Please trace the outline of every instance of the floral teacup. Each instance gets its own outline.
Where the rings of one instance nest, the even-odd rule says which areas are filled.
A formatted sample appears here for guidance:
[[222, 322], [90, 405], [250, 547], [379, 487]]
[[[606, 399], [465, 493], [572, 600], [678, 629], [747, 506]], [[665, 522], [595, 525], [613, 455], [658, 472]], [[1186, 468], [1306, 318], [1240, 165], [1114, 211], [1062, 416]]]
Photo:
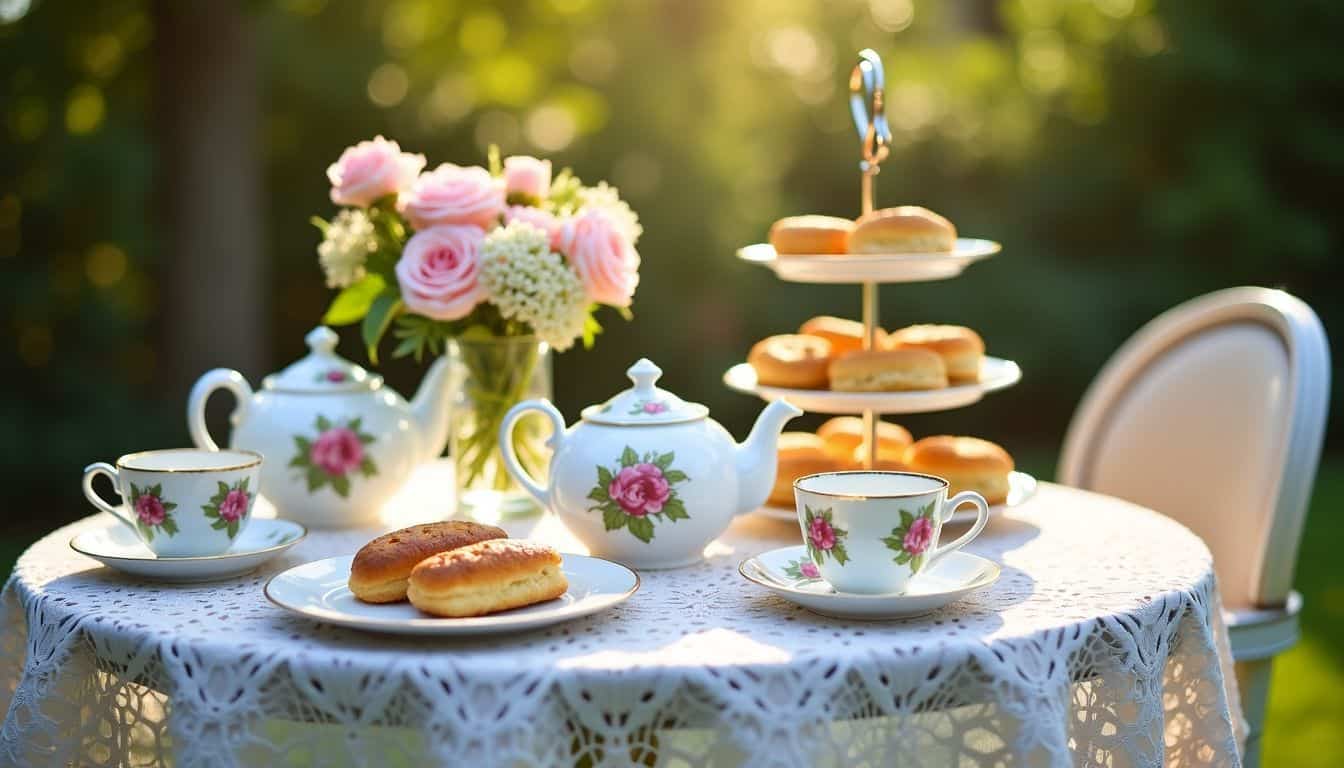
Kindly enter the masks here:
[[[170, 449], [134, 453], [120, 457], [114, 467], [100, 461], [85, 468], [82, 487], [89, 501], [136, 531], [147, 547], [160, 557], [184, 557], [217, 555], [228, 549], [250, 520], [263, 456], [252, 451], [236, 450], [211, 451], [191, 449]], [[93, 491], [92, 482], [98, 474], [106, 474], [125, 503], [122, 507], [110, 504]]]
[[[851, 471], [816, 474], [799, 478], [794, 484], [798, 517], [811, 562], [802, 565], [805, 576], [818, 575], [840, 592], [867, 594], [886, 594], [904, 592], [911, 579], [945, 555], [968, 544], [983, 530], [988, 520], [988, 506], [982, 495], [969, 491], [947, 498], [949, 483], [940, 477], [905, 472]], [[978, 509], [978, 518], [970, 530], [952, 542], [938, 546], [942, 523], [960, 504], [973, 503]]]

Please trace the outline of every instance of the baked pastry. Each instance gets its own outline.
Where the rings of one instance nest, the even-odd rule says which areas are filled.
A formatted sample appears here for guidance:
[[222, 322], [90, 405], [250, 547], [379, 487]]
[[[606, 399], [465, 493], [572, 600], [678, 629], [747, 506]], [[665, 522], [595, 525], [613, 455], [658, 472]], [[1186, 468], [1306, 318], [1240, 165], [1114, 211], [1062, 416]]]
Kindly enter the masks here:
[[938, 389], [948, 386], [945, 364], [939, 355], [923, 348], [890, 349], [853, 352], [832, 361], [828, 369], [831, 388], [836, 391], [900, 391]]
[[411, 604], [421, 611], [442, 617], [465, 617], [482, 615], [525, 606], [559, 597], [568, 590], [568, 582], [561, 568], [562, 558], [556, 550], [540, 543], [515, 539], [492, 539], [437, 554], [423, 560], [411, 571], [407, 593]]
[[876, 210], [857, 219], [849, 240], [849, 252], [857, 254], [869, 253], [892, 254], [938, 252], [949, 252], [955, 249], [956, 229], [949, 220], [920, 206], [902, 206]]
[[1013, 459], [1003, 448], [992, 442], [978, 438], [949, 436], [926, 437], [911, 445], [905, 453], [904, 461], [909, 471], [933, 475], [944, 478], [949, 482], [951, 494], [969, 490], [978, 492], [991, 504], [1005, 503], [1009, 490], [1009, 476], [1014, 468]]
[[[818, 428], [817, 435], [824, 441], [828, 453], [836, 460], [847, 466], [854, 466], [858, 456], [857, 467], [862, 465], [863, 419], [852, 416], [842, 416], [829, 419]], [[913, 441], [911, 434], [901, 425], [878, 420], [879, 458], [886, 457], [896, 462], [900, 462], [905, 451]]]
[[971, 382], [978, 381], [985, 348], [982, 338], [973, 329], [955, 325], [912, 325], [889, 334], [884, 342], [887, 348], [923, 348], [939, 354], [943, 359], [946, 366], [949, 380], [953, 382]]
[[778, 446], [778, 460], [775, 481], [767, 501], [768, 505], [776, 507], [792, 507], [795, 503], [793, 484], [796, 479], [807, 475], [838, 470], [842, 468], [828, 452], [825, 441], [817, 435], [804, 432], [785, 432], [780, 435]]
[[357, 552], [352, 562], [348, 585], [352, 593], [361, 601], [375, 603], [395, 602], [406, 599], [408, 577], [416, 565], [431, 555], [486, 540], [507, 538], [507, 532], [494, 526], [462, 521], [449, 521], [417, 525], [384, 534], [370, 541]]
[[[831, 356], [835, 357], [863, 349], [864, 326], [861, 322], [830, 316], [816, 316], [803, 323], [799, 330], [800, 334], [822, 337], [831, 343]], [[881, 346], [885, 341], [885, 332], [879, 328], [876, 332], [875, 348]]]
[[805, 215], [783, 218], [775, 222], [770, 228], [769, 241], [778, 255], [803, 254], [847, 254], [849, 237], [855, 223], [848, 219], [819, 215]]
[[787, 334], [768, 337], [756, 343], [749, 352], [747, 360], [756, 372], [758, 381], [761, 385], [805, 389], [825, 389], [828, 385], [827, 371], [831, 356], [831, 344], [826, 340], [816, 336]]

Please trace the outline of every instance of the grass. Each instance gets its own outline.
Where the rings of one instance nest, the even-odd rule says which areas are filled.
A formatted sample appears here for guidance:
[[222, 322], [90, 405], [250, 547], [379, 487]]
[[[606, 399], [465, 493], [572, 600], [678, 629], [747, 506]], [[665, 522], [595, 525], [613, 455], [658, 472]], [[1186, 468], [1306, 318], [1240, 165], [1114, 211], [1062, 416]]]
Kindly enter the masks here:
[[[1263, 743], [1263, 765], [1268, 768], [1333, 768], [1344, 765], [1344, 573], [1336, 559], [1344, 534], [1344, 456], [1327, 458], [1320, 468], [1301, 547], [1295, 585], [1306, 599], [1302, 617], [1303, 641], [1276, 660]], [[0, 574], [8, 576], [18, 555], [41, 534], [9, 534], [0, 536]], [[1022, 467], [1043, 477], [1052, 477], [1051, 462], [1045, 457], [1031, 457]]]

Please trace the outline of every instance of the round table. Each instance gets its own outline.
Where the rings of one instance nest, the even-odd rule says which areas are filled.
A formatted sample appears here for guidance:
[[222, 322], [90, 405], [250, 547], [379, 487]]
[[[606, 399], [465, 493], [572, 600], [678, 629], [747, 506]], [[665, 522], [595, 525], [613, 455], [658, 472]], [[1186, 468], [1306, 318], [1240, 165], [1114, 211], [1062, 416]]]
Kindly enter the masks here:
[[[741, 578], [735, 568], [745, 556], [799, 541], [798, 527], [753, 516], [740, 518], [695, 567], [642, 573], [643, 588], [627, 602], [602, 614], [522, 635], [465, 640], [384, 636], [336, 628], [289, 615], [266, 600], [261, 588], [273, 574], [304, 561], [352, 552], [376, 531], [314, 532], [283, 558], [246, 577], [204, 585], [143, 583], [104, 568], [67, 548], [74, 532], [109, 521], [97, 515], [53, 532], [22, 555], [0, 601], [0, 691], [13, 692], [0, 735], [0, 764], [159, 765], [763, 765], [1237, 765], [1241, 718], [1208, 550], [1190, 531], [1157, 513], [1102, 496], [1043, 483], [1035, 499], [996, 518], [970, 549], [1003, 564], [1003, 576], [989, 589], [921, 619], [865, 623], [825, 619], [783, 601]], [[504, 527], [577, 550], [554, 517]], [[442, 503], [420, 503], [390, 526], [405, 523]]]

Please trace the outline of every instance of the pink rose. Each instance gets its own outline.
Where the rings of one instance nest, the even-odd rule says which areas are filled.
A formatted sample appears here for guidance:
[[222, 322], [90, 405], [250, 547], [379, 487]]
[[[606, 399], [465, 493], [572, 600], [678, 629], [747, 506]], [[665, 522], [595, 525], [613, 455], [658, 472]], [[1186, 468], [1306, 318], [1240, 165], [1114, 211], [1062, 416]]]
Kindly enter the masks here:
[[484, 231], [473, 226], [438, 226], [419, 231], [408, 240], [395, 267], [405, 306], [413, 312], [438, 320], [451, 320], [463, 318], [485, 297], [485, 291], [479, 282], [480, 248], [484, 239]]
[[928, 517], [919, 517], [912, 523], [903, 540], [903, 548], [912, 555], [919, 555], [926, 551], [932, 542], [933, 536], [933, 525]]
[[134, 504], [135, 511], [140, 522], [148, 526], [157, 526], [163, 523], [166, 517], [166, 512], [161, 501], [157, 496], [146, 494], [138, 497]]
[[236, 489], [230, 491], [220, 505], [218, 511], [220, 517], [225, 520], [231, 522], [239, 520], [246, 514], [251, 496], [243, 490]]
[[560, 221], [551, 213], [543, 209], [521, 205], [514, 205], [507, 208], [504, 213], [504, 220], [506, 224], [517, 220], [530, 224], [545, 232], [554, 248], [555, 239], [561, 228]]
[[820, 578], [820, 573], [818, 568], [813, 562], [804, 562], [800, 564], [800, 571], [805, 577], [813, 579]]
[[327, 381], [335, 383], [340, 383], [345, 381], [345, 376], [344, 372], [338, 370], [334, 370], [326, 373], [325, 377]]
[[321, 433], [310, 447], [310, 462], [331, 476], [343, 475], [359, 467], [363, 460], [363, 446], [355, 432], [347, 427], [334, 427]]
[[622, 234], [607, 213], [599, 209], [588, 209], [565, 221], [553, 241], [553, 246], [566, 256], [580, 277], [587, 293], [593, 301], [618, 307], [629, 307], [638, 282], [639, 255]]
[[813, 545], [820, 550], [829, 551], [834, 547], [836, 540], [833, 528], [823, 517], [818, 516], [813, 518], [809, 525], [809, 537]]
[[607, 490], [610, 497], [629, 515], [639, 517], [660, 512], [670, 496], [670, 487], [661, 470], [655, 464], [641, 463], [622, 469], [612, 480]]
[[550, 160], [542, 160], [529, 156], [512, 156], [504, 160], [503, 176], [507, 195], [511, 198], [515, 196], [538, 202], [547, 197], [551, 183], [552, 167]]
[[415, 229], [420, 230], [439, 225], [472, 225], [486, 230], [494, 226], [505, 208], [505, 194], [502, 185], [480, 166], [462, 167], [450, 164], [443, 164], [432, 171], [421, 174], [399, 199], [397, 207]]
[[343, 151], [339, 159], [327, 168], [327, 175], [332, 187], [330, 195], [333, 202], [340, 205], [367, 207], [383, 196], [398, 193], [409, 187], [426, 164], [426, 157], [402, 152], [397, 142], [378, 137], [371, 141], [363, 141]]
[[665, 412], [668, 409], [666, 405], [660, 401], [648, 401], [643, 406], [643, 411], [647, 414], [657, 414]]

